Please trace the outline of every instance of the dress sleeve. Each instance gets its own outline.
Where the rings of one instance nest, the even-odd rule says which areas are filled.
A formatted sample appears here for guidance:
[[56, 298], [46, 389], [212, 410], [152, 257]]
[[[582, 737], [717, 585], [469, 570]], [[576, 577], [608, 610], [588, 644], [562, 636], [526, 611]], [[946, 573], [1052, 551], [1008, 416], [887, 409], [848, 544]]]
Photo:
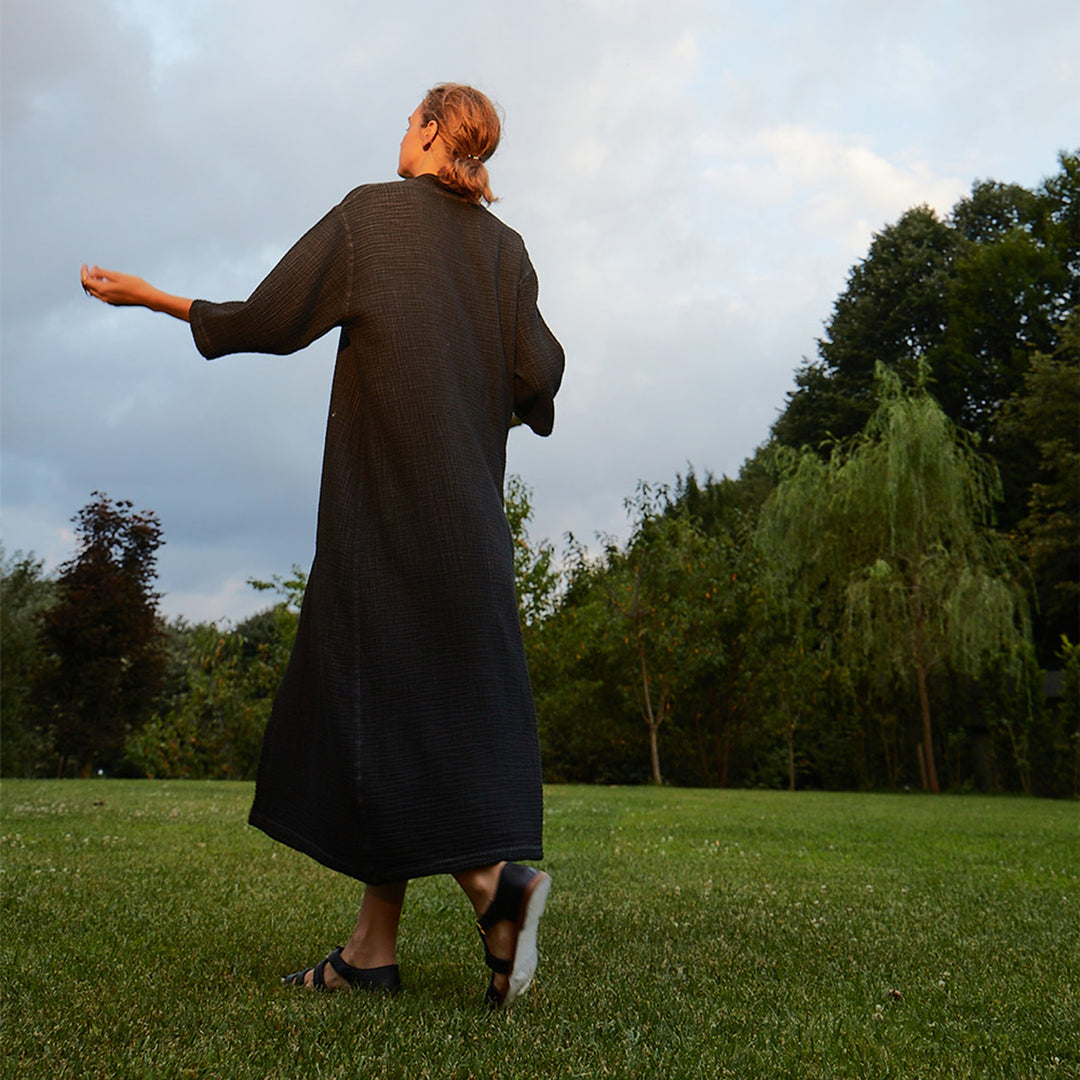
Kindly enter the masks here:
[[303, 348], [346, 319], [349, 300], [350, 272], [350, 241], [339, 207], [334, 208], [293, 246], [246, 301], [219, 303], [195, 300], [190, 309], [191, 330], [199, 352], [209, 360], [239, 351], [285, 355]]
[[564, 368], [564, 353], [562, 347], [547, 326], [537, 306], [538, 284], [536, 275], [526, 255], [518, 295], [514, 375], [514, 414], [538, 435], [546, 436], [551, 433], [554, 423], [554, 398], [560, 386]]

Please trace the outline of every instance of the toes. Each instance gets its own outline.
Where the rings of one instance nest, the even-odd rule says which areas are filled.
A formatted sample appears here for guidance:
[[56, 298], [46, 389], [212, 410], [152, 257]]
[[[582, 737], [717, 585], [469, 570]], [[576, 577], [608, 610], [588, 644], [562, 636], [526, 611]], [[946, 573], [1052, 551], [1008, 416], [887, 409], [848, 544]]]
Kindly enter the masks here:
[[340, 982], [337, 978], [335, 973], [331, 972], [327, 980], [324, 961], [317, 965], [291, 974], [282, 978], [282, 984], [288, 986], [296, 986], [314, 990], [330, 990], [339, 988]]

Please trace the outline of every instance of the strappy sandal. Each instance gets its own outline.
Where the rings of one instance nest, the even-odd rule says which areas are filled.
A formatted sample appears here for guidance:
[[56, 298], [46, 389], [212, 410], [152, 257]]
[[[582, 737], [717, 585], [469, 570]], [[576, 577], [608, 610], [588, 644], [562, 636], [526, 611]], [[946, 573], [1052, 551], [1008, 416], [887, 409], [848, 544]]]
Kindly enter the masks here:
[[342, 947], [338, 947], [322, 961], [313, 967], [282, 977], [283, 986], [304, 986], [307, 973], [313, 972], [311, 988], [318, 991], [325, 991], [329, 989], [325, 982], [325, 969], [328, 963], [338, 975], [348, 983], [351, 988], [375, 991], [380, 990], [394, 994], [402, 987], [397, 964], [373, 968], [363, 969], [354, 967], [342, 959]]
[[[493, 901], [476, 923], [484, 946], [486, 963], [492, 972], [509, 976], [509, 986], [503, 994], [496, 989], [494, 974], [485, 993], [485, 1002], [493, 1010], [509, 1005], [528, 988], [533, 979], [538, 962], [537, 931], [551, 885], [551, 879], [547, 873], [513, 863], [506, 863], [502, 869]], [[504, 960], [494, 956], [487, 945], [487, 934], [496, 923], [504, 920], [514, 923], [516, 932], [512, 946], [512, 959]]]

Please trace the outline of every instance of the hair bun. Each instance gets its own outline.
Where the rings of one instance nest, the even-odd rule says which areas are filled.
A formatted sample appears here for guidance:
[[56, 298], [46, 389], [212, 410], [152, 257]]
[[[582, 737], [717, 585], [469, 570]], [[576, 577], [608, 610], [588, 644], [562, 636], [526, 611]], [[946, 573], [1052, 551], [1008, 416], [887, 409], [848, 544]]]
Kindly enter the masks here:
[[[423, 122], [434, 120], [438, 123], [439, 136], [444, 140], [452, 161], [439, 170], [439, 178], [449, 187], [474, 203], [496, 201], [490, 190], [485, 162], [496, 151], [501, 133], [501, 124], [495, 107], [483, 93], [469, 86], [451, 83], [438, 85], [430, 90], [421, 104]], [[480, 153], [466, 153], [464, 147], [479, 149]]]

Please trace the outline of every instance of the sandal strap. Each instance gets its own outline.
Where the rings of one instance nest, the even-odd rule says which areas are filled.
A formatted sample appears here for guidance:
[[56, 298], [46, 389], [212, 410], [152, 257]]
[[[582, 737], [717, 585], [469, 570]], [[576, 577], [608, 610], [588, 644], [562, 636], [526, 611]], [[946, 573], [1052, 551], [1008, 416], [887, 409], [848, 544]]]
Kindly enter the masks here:
[[516, 923], [519, 919], [526, 888], [539, 871], [519, 864], [507, 862], [502, 868], [494, 898], [488, 908], [477, 921], [482, 935], [499, 921], [508, 920]]
[[329, 963], [336, 973], [351, 986], [366, 989], [387, 989], [392, 991], [400, 988], [399, 966], [395, 964], [373, 968], [363, 969], [357, 968], [347, 963], [342, 956], [343, 947], [337, 947], [326, 959], [323, 964]]
[[536, 870], [519, 864], [508, 862], [502, 868], [494, 897], [490, 905], [477, 921], [477, 928], [480, 934], [485, 952], [485, 962], [490, 969], [498, 974], [509, 975], [513, 967], [513, 959], [505, 960], [494, 956], [489, 949], [486, 939], [487, 934], [496, 923], [504, 920], [519, 923], [527, 887], [537, 874]]
[[490, 1010], [494, 1011], [499, 1009], [502, 1005], [506, 997], [506, 992], [501, 993], [495, 988], [494, 979], [493, 977], [484, 993], [484, 1002]]
[[488, 947], [486, 942], [482, 937], [485, 953], [485, 964], [494, 972], [505, 975], [509, 975], [512, 970], [512, 960], [505, 960], [494, 956]]
[[353, 984], [357, 973], [359, 969], [353, 967], [343, 960], [342, 955], [343, 947], [339, 946], [332, 951], [326, 959], [336, 973], [351, 985]]
[[491, 951], [487, 943], [486, 934], [492, 923], [485, 924], [482, 918], [476, 922], [485, 954], [485, 962], [492, 971], [500, 974], [509, 975], [512, 968], [512, 961], [498, 958]]

